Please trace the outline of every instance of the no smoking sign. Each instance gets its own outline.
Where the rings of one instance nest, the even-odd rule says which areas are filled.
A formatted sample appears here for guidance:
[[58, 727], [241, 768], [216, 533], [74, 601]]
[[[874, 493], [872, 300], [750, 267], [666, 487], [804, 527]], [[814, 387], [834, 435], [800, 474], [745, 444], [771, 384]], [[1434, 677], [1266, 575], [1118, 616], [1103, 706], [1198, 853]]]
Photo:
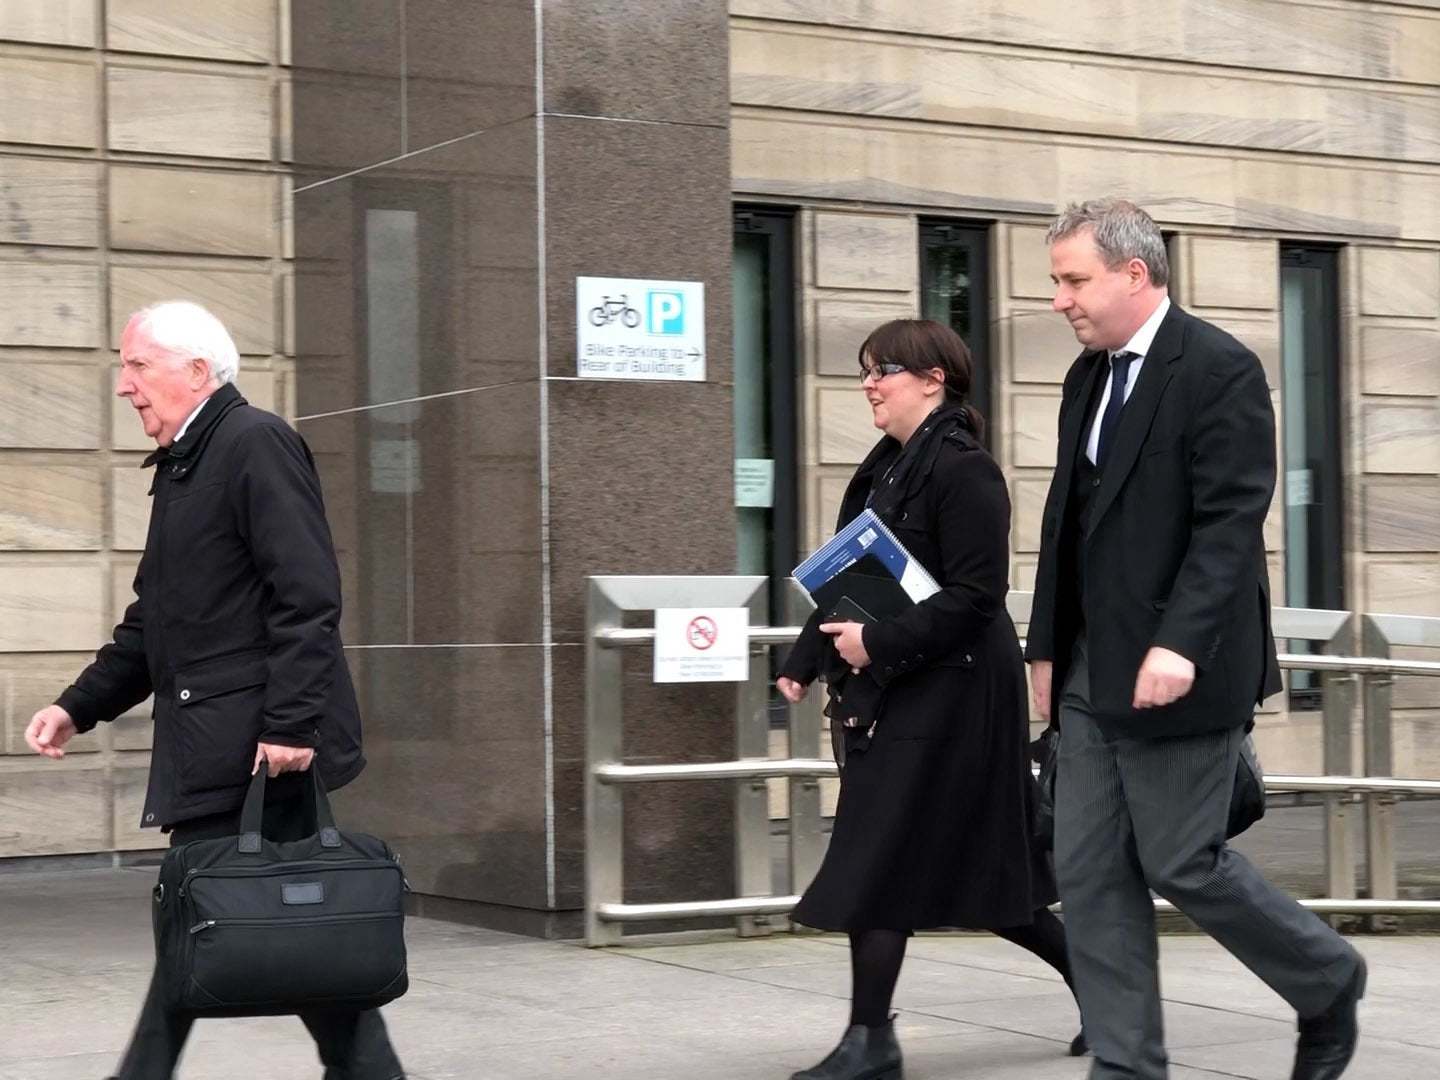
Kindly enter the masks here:
[[718, 635], [718, 629], [714, 620], [710, 616], [702, 615], [692, 619], [687, 628], [687, 636], [690, 644], [695, 650], [706, 651], [715, 645]]
[[748, 609], [742, 608], [720, 608], [716, 609], [657, 609], [655, 615], [654, 681], [658, 683], [745, 681], [749, 675]]

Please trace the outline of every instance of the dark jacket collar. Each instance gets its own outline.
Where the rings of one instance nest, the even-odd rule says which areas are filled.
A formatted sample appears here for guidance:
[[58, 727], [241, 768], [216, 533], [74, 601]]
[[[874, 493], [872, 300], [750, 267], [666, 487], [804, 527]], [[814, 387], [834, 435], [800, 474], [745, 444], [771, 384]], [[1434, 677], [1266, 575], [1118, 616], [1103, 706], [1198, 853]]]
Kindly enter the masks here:
[[974, 441], [964, 414], [959, 405], [946, 402], [932, 413], [904, 446], [891, 436], [883, 436], [867, 456], [855, 473], [842, 500], [837, 531], [862, 511], [868, 504], [883, 519], [889, 518], [898, 506], [911, 496], [932, 471], [941, 446], [947, 440]]
[[233, 383], [226, 383], [209, 396], [181, 438], [168, 447], [159, 447], [144, 459], [141, 467], [149, 467], [163, 460], [168, 460], [198, 457], [220, 419], [234, 407], [245, 404], [245, 400]]

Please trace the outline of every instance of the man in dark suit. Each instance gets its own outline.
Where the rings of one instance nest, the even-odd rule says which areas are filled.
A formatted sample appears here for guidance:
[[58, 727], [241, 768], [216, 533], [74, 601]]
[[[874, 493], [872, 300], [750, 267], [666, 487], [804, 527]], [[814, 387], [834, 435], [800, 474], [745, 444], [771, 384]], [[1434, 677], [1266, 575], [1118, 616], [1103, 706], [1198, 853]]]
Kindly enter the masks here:
[[[358, 708], [339, 637], [340, 580], [313, 460], [301, 437], [277, 416], [250, 406], [233, 385], [239, 354], [223, 324], [192, 302], [168, 302], [136, 312], [123, 331], [116, 392], [135, 408], [146, 433], [159, 447], [144, 463], [156, 467], [148, 536], [134, 585], [136, 596], [108, 643], [55, 704], [38, 711], [26, 729], [27, 743], [38, 753], [58, 760], [68, 740], [154, 696], [154, 744], [142, 825], [168, 831], [171, 845], [238, 834], [240, 812], [252, 773], [265, 761], [272, 776], [265, 815], [267, 832], [276, 840], [294, 840], [307, 833], [302, 773], [314, 763], [331, 789], [347, 783], [363, 769]], [[325, 1080], [400, 1080], [401, 1071], [378, 1011], [303, 1014], [326, 1066]], [[171, 1077], [194, 1018], [170, 1009], [159, 966], [117, 1080], [160, 1080]]]
[[1293, 1080], [1332, 1080], [1345, 1070], [1359, 1038], [1355, 1007], [1365, 988], [1365, 962], [1331, 927], [1274, 887], [1224, 840], [1239, 750], [1259, 701], [1282, 688], [1272, 633], [1263, 529], [1275, 482], [1276, 431], [1269, 390], [1257, 356], [1231, 336], [1170, 303], [1165, 243], [1153, 219], [1129, 202], [1103, 199], [1068, 208], [1048, 233], [1056, 309], [1067, 318], [1085, 349], [1064, 378], [1057, 467], [1047, 501], [1027, 649], [1036, 709], [1061, 729], [1056, 792], [1055, 855], [1076, 986], [1094, 1059], [1091, 1079], [1166, 1077], [1152, 890], [1173, 903], [1290, 1003], [1300, 1018]]

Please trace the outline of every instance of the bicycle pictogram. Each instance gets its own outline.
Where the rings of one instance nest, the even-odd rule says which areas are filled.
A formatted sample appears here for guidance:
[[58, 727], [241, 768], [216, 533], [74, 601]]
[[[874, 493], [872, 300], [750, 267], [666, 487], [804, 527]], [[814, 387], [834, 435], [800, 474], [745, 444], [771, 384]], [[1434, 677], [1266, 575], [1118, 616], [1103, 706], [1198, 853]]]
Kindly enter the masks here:
[[626, 328], [634, 328], [639, 326], [641, 317], [639, 310], [629, 306], [627, 294], [621, 294], [618, 298], [602, 297], [601, 303], [589, 311], [589, 319], [593, 326], [608, 326], [618, 318]]

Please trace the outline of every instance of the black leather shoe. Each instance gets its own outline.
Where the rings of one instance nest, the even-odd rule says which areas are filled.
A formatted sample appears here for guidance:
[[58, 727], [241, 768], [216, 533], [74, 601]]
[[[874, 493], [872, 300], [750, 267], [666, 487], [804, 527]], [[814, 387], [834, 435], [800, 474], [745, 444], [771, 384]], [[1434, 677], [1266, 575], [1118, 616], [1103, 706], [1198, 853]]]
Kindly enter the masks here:
[[1072, 1057], [1079, 1057], [1084, 1056], [1089, 1053], [1089, 1046], [1083, 1028], [1069, 1044], [1068, 1055]]
[[883, 1026], [873, 1028], [857, 1024], [848, 1028], [837, 1047], [823, 1060], [809, 1069], [792, 1074], [790, 1080], [903, 1080], [902, 1055], [896, 1038], [892, 1020]]
[[1354, 1055], [1359, 1035], [1357, 1008], [1366, 988], [1367, 966], [1362, 957], [1357, 970], [1348, 986], [1324, 1012], [1315, 1017], [1298, 1020], [1299, 1036], [1291, 1080], [1337, 1080], [1343, 1073]]

